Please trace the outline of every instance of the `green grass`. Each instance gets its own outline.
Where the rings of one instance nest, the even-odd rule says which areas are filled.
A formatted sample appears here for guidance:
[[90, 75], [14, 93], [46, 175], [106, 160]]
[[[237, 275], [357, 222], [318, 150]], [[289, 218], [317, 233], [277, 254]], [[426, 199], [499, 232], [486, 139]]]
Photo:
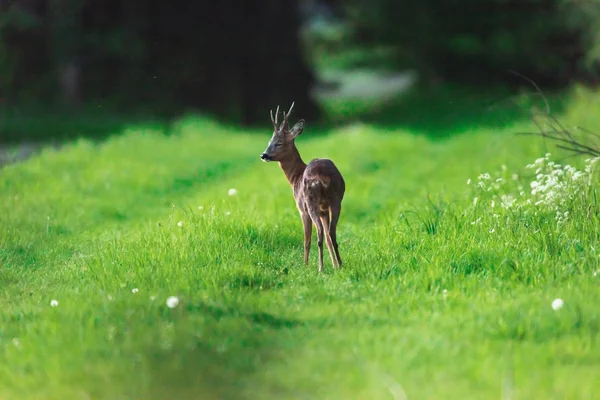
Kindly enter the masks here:
[[[134, 126], [100, 144], [81, 140], [2, 169], [0, 177], [0, 284], [0, 398], [5, 399], [397, 399], [400, 385], [409, 399], [599, 399], [600, 337], [600, 273], [598, 212], [593, 190], [568, 205], [572, 217], [558, 228], [553, 214], [490, 208], [491, 192], [481, 194], [476, 187], [478, 174], [503, 170], [523, 177], [510, 185], [526, 184], [532, 172], [524, 167], [548, 151], [538, 138], [514, 136], [510, 133], [531, 128], [522, 121], [491, 128], [474, 125], [452, 135], [434, 138], [416, 129], [354, 125], [317, 133], [308, 127], [297, 143], [305, 162], [314, 157], [332, 157], [344, 175], [348, 186], [338, 231], [343, 270], [333, 272], [327, 258], [325, 274], [317, 274], [315, 243], [309, 269], [302, 264], [302, 226], [288, 185], [278, 165], [260, 163], [259, 156], [270, 136], [268, 124], [263, 131], [236, 132], [203, 118], [186, 118], [169, 134]], [[592, 129], [600, 127], [595, 94], [575, 95], [563, 120]], [[164, 303], [172, 295], [181, 297], [180, 305], [170, 310]], [[555, 312], [550, 305], [557, 296], [565, 300], [564, 308]], [[237, 196], [228, 196], [228, 188], [237, 188]], [[581, 160], [569, 160], [581, 168]]]

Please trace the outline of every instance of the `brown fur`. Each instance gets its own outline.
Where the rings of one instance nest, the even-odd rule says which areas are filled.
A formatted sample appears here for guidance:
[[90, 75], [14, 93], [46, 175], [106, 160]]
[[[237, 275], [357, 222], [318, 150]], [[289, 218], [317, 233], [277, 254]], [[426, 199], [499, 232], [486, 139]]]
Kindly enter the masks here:
[[281, 126], [277, 126], [278, 107], [274, 120], [271, 112], [271, 117], [274, 127], [274, 133], [265, 151], [261, 156], [262, 161], [277, 161], [282, 169], [292, 188], [297, 207], [301, 216], [304, 228], [304, 262], [308, 265], [312, 234], [312, 225], [316, 226], [317, 232], [319, 255], [319, 273], [323, 268], [323, 239], [325, 239], [334, 268], [340, 268], [342, 264], [336, 236], [342, 201], [345, 193], [345, 182], [340, 172], [331, 160], [319, 158], [312, 160], [307, 166], [303, 161], [295, 145], [294, 139], [303, 132], [304, 120], [298, 121], [292, 129], [288, 128], [287, 120], [293, 107], [293, 102], [288, 113], [283, 112], [284, 118]]

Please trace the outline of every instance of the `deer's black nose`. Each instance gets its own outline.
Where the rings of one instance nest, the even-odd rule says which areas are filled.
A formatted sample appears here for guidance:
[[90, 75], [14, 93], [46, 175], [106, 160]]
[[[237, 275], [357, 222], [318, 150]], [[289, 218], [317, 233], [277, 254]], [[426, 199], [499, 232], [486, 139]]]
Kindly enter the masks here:
[[260, 157], [263, 161], [268, 161], [272, 158], [265, 153], [262, 153]]

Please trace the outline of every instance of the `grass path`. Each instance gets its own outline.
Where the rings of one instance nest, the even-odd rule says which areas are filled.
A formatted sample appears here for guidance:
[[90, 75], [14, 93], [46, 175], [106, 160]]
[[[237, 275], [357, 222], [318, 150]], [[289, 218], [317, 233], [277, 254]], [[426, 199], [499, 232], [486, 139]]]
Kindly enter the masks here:
[[[310, 269], [302, 264], [302, 229], [288, 184], [277, 165], [260, 163], [259, 156], [269, 138], [269, 132], [237, 133], [204, 119], [183, 120], [176, 135], [163, 136], [160, 132], [133, 128], [99, 145], [80, 140], [57, 151], [48, 150], [22, 163], [4, 167], [0, 177], [0, 281], [4, 290], [0, 294], [0, 397], [6, 399], [269, 399], [278, 398], [377, 399], [400, 398], [403, 391], [409, 399], [469, 398], [556, 399], [599, 399], [600, 335], [599, 291], [598, 218], [593, 204], [585, 212], [572, 207], [570, 219], [557, 230], [553, 215], [523, 216], [496, 209], [474, 187], [479, 173], [505, 170], [531, 179], [525, 166], [546, 152], [536, 139], [508, 135], [519, 126], [500, 131], [474, 130], [436, 142], [417, 133], [355, 125], [312, 137], [309, 125], [297, 144], [304, 158], [331, 157], [343, 173], [348, 185], [338, 232], [344, 270], [316, 274], [316, 248], [312, 251]], [[589, 127], [600, 126], [600, 120], [582, 119], [588, 100], [574, 104], [570, 117]], [[565, 307], [557, 313], [549, 305], [556, 296], [565, 299]], [[167, 296], [179, 296], [180, 304], [172, 310], [165, 305]], [[238, 189], [236, 196], [227, 196], [230, 188]]]

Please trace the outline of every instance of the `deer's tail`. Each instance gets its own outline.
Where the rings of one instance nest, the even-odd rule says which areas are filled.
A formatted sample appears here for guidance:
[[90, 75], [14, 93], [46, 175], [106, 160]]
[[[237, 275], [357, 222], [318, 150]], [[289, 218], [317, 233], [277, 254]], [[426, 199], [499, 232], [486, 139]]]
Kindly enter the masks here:
[[320, 188], [324, 189], [328, 188], [331, 182], [330, 178], [326, 176], [319, 176], [312, 179], [307, 182], [308, 186], [312, 188]]

